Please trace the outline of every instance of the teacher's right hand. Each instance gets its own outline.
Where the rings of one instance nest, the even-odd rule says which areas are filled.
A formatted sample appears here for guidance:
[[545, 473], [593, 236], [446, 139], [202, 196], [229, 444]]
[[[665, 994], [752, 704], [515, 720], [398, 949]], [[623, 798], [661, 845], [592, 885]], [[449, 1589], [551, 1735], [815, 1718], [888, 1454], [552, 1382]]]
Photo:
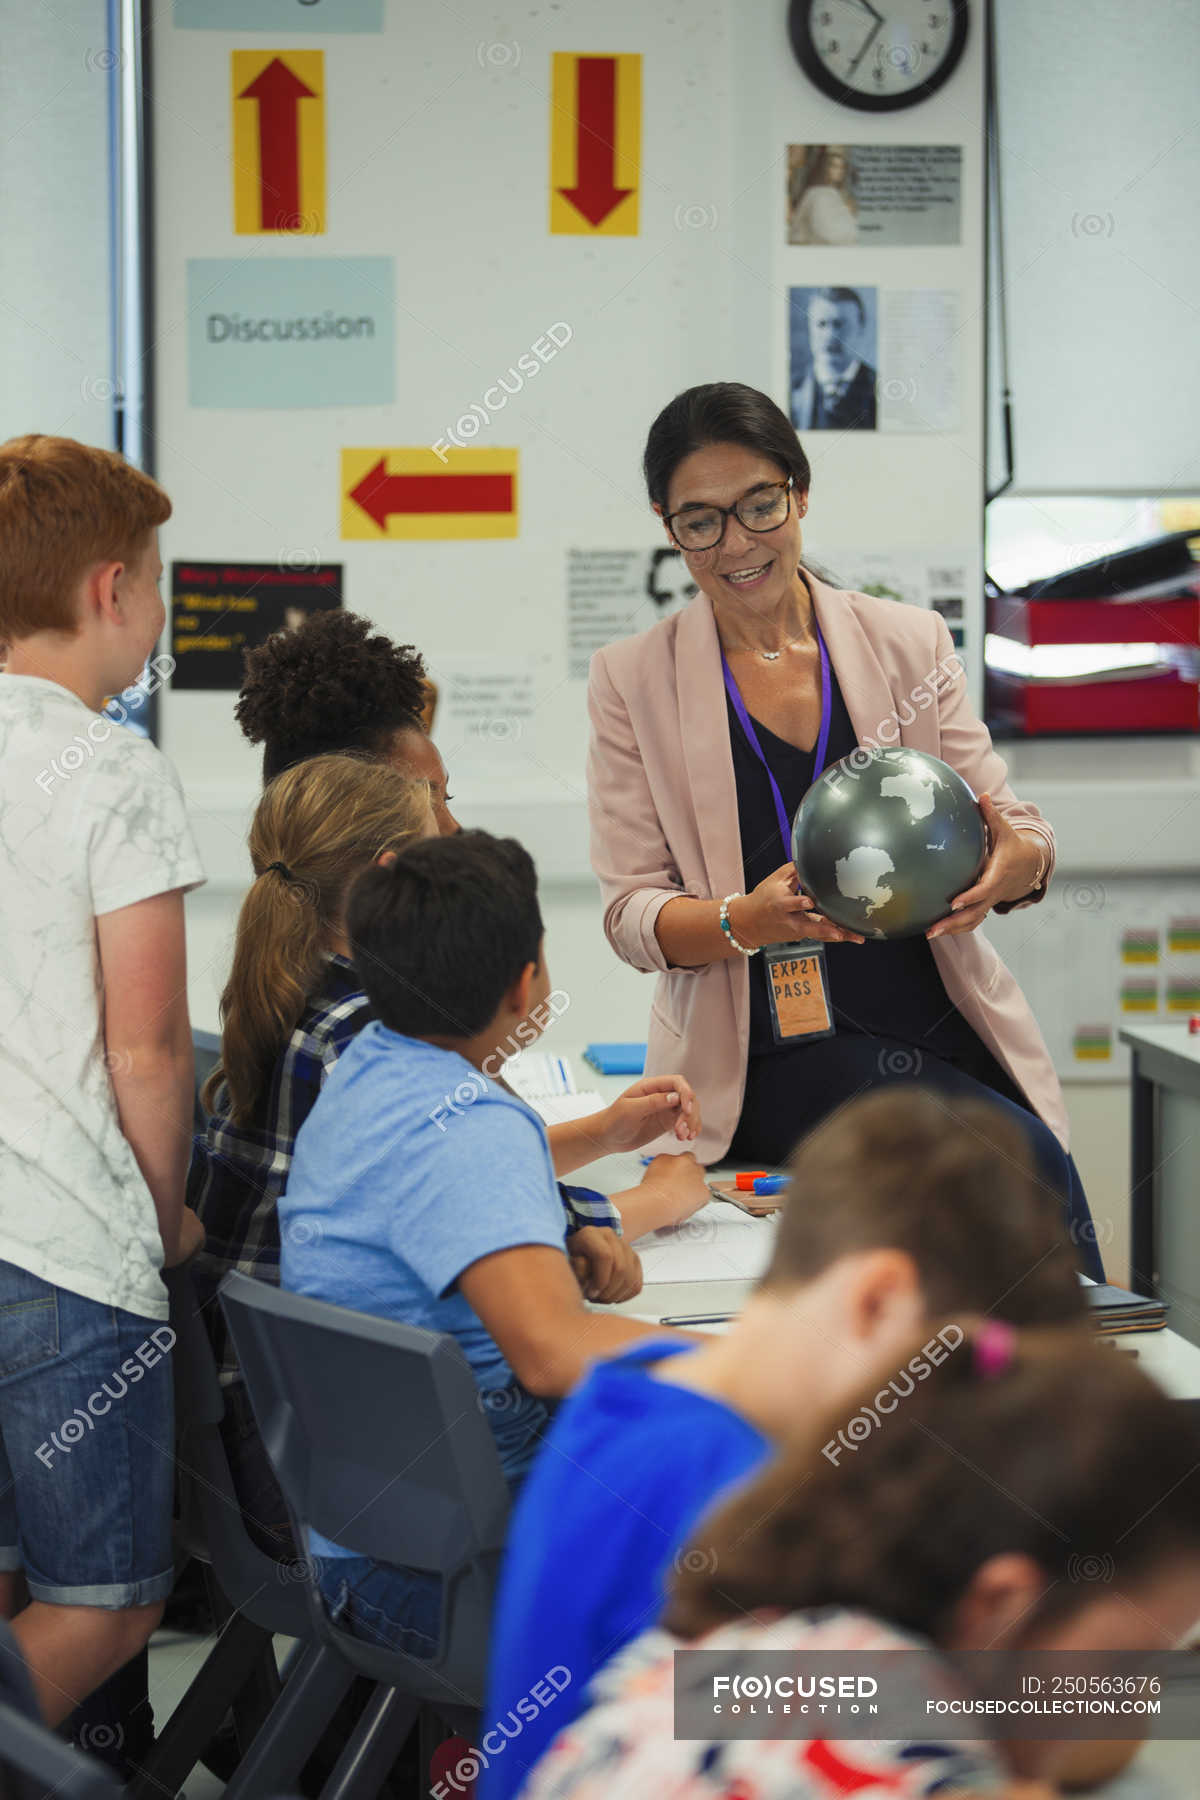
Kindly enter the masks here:
[[829, 942], [864, 943], [863, 937], [832, 922], [818, 911], [813, 900], [799, 891], [799, 883], [794, 864], [789, 862], [777, 869], [748, 894], [730, 901], [728, 916], [734, 934], [744, 946], [756, 948], [775, 943], [786, 943], [803, 940]]

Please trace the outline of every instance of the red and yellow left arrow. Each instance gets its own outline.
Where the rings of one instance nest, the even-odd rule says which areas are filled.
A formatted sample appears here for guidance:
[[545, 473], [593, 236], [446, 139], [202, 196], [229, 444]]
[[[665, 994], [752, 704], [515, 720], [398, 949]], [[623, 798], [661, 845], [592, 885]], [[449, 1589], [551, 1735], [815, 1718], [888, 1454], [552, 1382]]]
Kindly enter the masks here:
[[517, 449], [451, 449], [440, 453], [430, 448], [343, 448], [341, 464], [341, 534], [344, 539], [472, 539], [517, 537]]
[[326, 230], [324, 52], [239, 50], [232, 53], [234, 228], [238, 234], [285, 233], [315, 235]]

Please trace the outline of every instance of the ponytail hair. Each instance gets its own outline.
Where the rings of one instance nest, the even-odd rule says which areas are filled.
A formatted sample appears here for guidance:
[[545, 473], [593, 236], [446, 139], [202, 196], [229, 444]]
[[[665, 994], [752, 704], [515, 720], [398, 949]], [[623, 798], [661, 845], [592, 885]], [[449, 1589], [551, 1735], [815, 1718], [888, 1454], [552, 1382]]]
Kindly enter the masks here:
[[1019, 1332], [997, 1320], [946, 1323], [887, 1375], [842, 1408], [806, 1443], [792, 1445], [698, 1528], [691, 1553], [679, 1556], [664, 1625], [686, 1640], [760, 1608], [798, 1611], [828, 1606], [865, 1611], [935, 1642], [944, 1641], [956, 1606], [979, 1567], [1008, 1551], [1027, 1555], [1045, 1572], [1047, 1592], [1023, 1623], [1023, 1633], [1080, 1610], [1095, 1593], [1095, 1580], [1135, 1581], [1179, 1555], [1200, 1555], [1200, 1516], [1194, 1475], [1200, 1462], [1200, 1435], [1179, 1406], [1123, 1353], [1096, 1343], [1087, 1327]]
[[239, 913], [231, 975], [221, 998], [222, 1061], [205, 1082], [201, 1102], [211, 1111], [221, 1084], [227, 1085], [233, 1123], [249, 1125], [269, 1088], [276, 1063], [310, 999], [319, 987], [331, 933], [341, 926], [345, 897], [353, 880], [387, 850], [398, 850], [421, 833], [429, 812], [429, 784], [407, 778], [392, 766], [345, 755], [318, 756], [283, 772], [266, 787], [256, 810], [248, 841], [255, 877]]

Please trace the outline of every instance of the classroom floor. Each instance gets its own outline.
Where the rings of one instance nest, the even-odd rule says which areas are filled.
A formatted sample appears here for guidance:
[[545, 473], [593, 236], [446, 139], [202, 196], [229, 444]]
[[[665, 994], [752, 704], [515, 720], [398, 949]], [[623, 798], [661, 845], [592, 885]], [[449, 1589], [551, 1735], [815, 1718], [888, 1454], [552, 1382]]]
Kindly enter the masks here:
[[[1094, 1790], [1094, 1800], [1194, 1800], [1200, 1792], [1200, 1744], [1195, 1741], [1165, 1741], [1145, 1747], [1134, 1772], [1100, 1790]], [[149, 1665], [150, 1694], [157, 1724], [163, 1724], [195, 1676], [214, 1640], [160, 1630], [151, 1642]], [[186, 1800], [214, 1800], [224, 1793], [224, 1783], [200, 1765], [188, 1778], [185, 1788]], [[285, 1650], [288, 1640], [278, 1640], [277, 1651]]]

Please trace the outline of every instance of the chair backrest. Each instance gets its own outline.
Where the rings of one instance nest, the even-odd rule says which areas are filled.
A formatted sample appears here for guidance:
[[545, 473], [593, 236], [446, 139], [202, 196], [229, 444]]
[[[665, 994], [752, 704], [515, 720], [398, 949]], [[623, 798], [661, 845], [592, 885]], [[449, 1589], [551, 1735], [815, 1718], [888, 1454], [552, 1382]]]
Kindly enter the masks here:
[[278, 1563], [259, 1548], [247, 1533], [220, 1428], [225, 1406], [214, 1357], [189, 1269], [185, 1266], [163, 1272], [170, 1302], [170, 1323], [175, 1335], [172, 1357], [176, 1414], [177, 1470], [181, 1532], [187, 1550], [209, 1564], [223, 1594], [238, 1611], [270, 1631], [296, 1637], [311, 1635], [311, 1619], [294, 1563]]
[[197, 1133], [203, 1133], [207, 1127], [208, 1120], [200, 1099], [200, 1092], [210, 1073], [220, 1060], [221, 1038], [219, 1034], [196, 1028], [192, 1031], [195, 1075], [194, 1128]]
[[309, 1527], [358, 1555], [440, 1576], [443, 1585], [438, 1650], [428, 1663], [369, 1645], [327, 1617], [318, 1588], [319, 1570], [311, 1565], [307, 1593], [315, 1632], [362, 1672], [441, 1706], [481, 1707], [492, 1604], [510, 1502], [508, 1487], [470, 1368], [454, 1338], [303, 1297], [232, 1272], [218, 1292], [267, 1451], [299, 1534]]
[[501, 1548], [511, 1498], [474, 1378], [457, 1342], [451, 1337], [304, 1297], [234, 1273], [223, 1280], [219, 1293], [267, 1451], [289, 1505], [299, 1521], [358, 1554], [452, 1578], [474, 1560]]

